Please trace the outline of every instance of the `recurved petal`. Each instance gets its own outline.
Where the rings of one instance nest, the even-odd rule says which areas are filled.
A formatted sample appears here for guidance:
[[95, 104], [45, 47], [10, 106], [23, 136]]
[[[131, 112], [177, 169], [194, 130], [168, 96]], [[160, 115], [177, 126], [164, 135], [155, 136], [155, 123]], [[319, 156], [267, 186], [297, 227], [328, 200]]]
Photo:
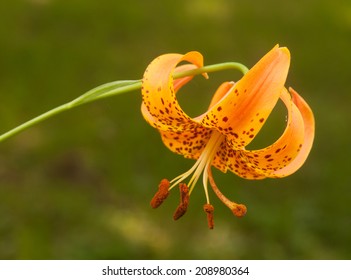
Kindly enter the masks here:
[[203, 67], [203, 56], [198, 52], [189, 52], [185, 55], [177, 54], [170, 54], [162, 55], [153, 60], [147, 68], [142, 81], [142, 93], [143, 101], [141, 110], [144, 117], [149, 124], [161, 130], [174, 132], [181, 131], [185, 129], [192, 129], [196, 124], [182, 109], [179, 104], [176, 97], [176, 91], [182, 86], [189, 81], [193, 77], [189, 77], [173, 80], [173, 74], [178, 63], [185, 61], [189, 61], [192, 65], [184, 66], [179, 70], [189, 70], [195, 67]]
[[290, 63], [290, 54], [287, 48], [279, 48], [276, 46], [269, 52], [254, 66], [245, 74], [243, 78], [227, 91], [219, 101], [211, 107], [204, 119], [204, 125], [210, 128], [213, 128], [224, 134], [236, 149], [241, 149], [251, 142], [263, 125], [274, 107], [279, 98], [282, 89], [286, 80]]
[[[283, 177], [289, 175], [298, 169], [302, 164], [300, 159], [299, 161], [301, 164], [295, 164], [295, 168], [289, 168], [293, 163], [297, 159], [303, 155], [304, 160], [306, 158], [312, 143], [305, 142], [306, 136], [306, 120], [302, 111], [293, 101], [294, 101], [287, 91], [285, 88], [282, 92], [281, 97], [288, 110], [288, 117], [287, 126], [281, 137], [273, 144], [266, 148], [258, 150], [247, 150], [240, 151], [243, 157], [242, 160], [245, 161], [245, 165], [255, 169], [256, 173], [268, 177]], [[307, 155], [302, 148], [305, 144], [308, 149]]]
[[272, 175], [276, 177], [284, 177], [289, 175], [293, 173], [299, 169], [303, 165], [307, 158], [311, 150], [314, 139], [315, 131], [315, 122], [313, 113], [311, 109], [307, 103], [296, 91], [289, 87], [289, 91], [292, 95], [292, 100], [299, 110], [303, 119], [304, 125], [304, 137], [302, 147], [299, 147], [298, 153], [296, 157], [285, 167], [274, 172]]

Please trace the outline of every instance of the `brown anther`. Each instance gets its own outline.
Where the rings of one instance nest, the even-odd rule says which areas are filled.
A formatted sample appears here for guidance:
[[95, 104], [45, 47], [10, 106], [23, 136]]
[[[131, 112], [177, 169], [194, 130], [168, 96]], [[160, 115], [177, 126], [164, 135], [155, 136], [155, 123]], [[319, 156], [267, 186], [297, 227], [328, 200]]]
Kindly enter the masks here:
[[206, 212], [207, 216], [208, 225], [209, 229], [213, 229], [214, 227], [214, 215], [213, 217], [214, 207], [210, 204], [205, 204], [203, 207], [204, 211]]
[[173, 215], [173, 219], [176, 220], [177, 220], [185, 214], [187, 210], [187, 207], [184, 206], [186, 205], [180, 204], [177, 208]]
[[189, 190], [186, 184], [182, 183], [179, 185], [180, 195], [180, 203], [177, 208], [173, 216], [173, 220], [177, 220], [185, 214], [187, 210], [187, 208], [189, 204]]
[[150, 204], [152, 208], [155, 208], [159, 207], [168, 196], [169, 194], [169, 189], [170, 183], [167, 179], [163, 179], [160, 183], [158, 189], [158, 190], [152, 199], [150, 203]]
[[234, 215], [238, 217], [242, 217], [246, 214], [247, 210], [247, 207], [245, 205], [241, 204], [235, 204], [232, 209], [231, 209]]

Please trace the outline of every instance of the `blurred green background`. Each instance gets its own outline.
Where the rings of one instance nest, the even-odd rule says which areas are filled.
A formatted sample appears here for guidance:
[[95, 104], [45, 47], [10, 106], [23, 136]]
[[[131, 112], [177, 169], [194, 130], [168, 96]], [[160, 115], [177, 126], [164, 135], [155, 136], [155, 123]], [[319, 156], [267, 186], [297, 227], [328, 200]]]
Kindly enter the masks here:
[[[290, 177], [274, 180], [248, 181], [231, 174], [214, 173], [217, 184], [229, 198], [247, 204], [248, 214], [239, 220], [209, 191], [215, 208], [215, 230], [209, 231], [202, 207], [205, 199], [200, 182], [192, 195], [188, 213], [176, 223], [171, 218], [178, 201], [178, 192], [174, 192], [158, 210], [150, 209], [149, 202], [162, 178], [172, 178], [185, 171], [194, 163], [170, 152], [164, 147], [156, 130], [147, 125], [140, 114], [141, 94], [133, 92], [79, 107], [49, 120], [0, 144], [0, 259], [331, 259], [351, 259], [351, 247], [350, 138], [351, 1], [347, 0], [334, 1], [320, 0], [300, 1], [180, 0], [176, 1], [52, 0], [16, 0], [0, 2], [0, 124], [2, 133], [37, 115], [74, 98], [97, 85], [116, 80], [141, 78], [145, 68], [154, 57], [164, 53], [197, 50], [203, 53], [206, 65], [227, 61], [239, 61], [250, 67], [277, 43], [288, 46], [292, 54], [292, 62], [287, 84], [294, 87], [312, 106], [316, 119], [316, 137], [313, 149], [304, 167]], [[233, 71], [212, 74], [208, 82], [198, 76], [180, 97], [181, 104], [193, 114], [203, 111], [214, 90], [221, 81], [239, 79], [240, 75]], [[277, 111], [267, 123], [255, 145], [261, 147], [272, 142], [283, 131], [279, 119], [285, 119], [285, 113]]]

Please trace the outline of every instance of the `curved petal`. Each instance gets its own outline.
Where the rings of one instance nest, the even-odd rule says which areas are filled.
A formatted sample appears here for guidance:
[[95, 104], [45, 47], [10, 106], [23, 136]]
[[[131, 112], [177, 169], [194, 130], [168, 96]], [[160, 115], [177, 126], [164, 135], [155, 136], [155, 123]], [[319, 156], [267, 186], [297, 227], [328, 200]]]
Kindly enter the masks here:
[[313, 142], [315, 133], [315, 122], [313, 113], [311, 109], [304, 99], [294, 90], [291, 88], [289, 88], [289, 91], [292, 95], [294, 104], [296, 105], [300, 112], [304, 122], [304, 137], [302, 147], [299, 148], [299, 152], [297, 156], [285, 167], [276, 171], [271, 174], [277, 177], [284, 177], [289, 175], [293, 173], [299, 169], [303, 165], [309, 154], [312, 147]]
[[182, 61], [188, 61], [194, 65], [179, 67], [177, 70], [191, 69], [194, 67], [203, 67], [203, 56], [198, 52], [189, 52], [185, 55], [177, 54], [167, 54], [158, 57], [150, 63], [145, 72], [142, 82], [142, 93], [143, 101], [141, 110], [144, 117], [149, 124], [161, 130], [175, 132], [187, 129], [193, 129], [196, 124], [182, 109], [179, 104], [176, 97], [176, 91], [193, 77], [187, 77], [175, 80], [173, 80], [173, 74], [178, 63]]
[[269, 52], [253, 67], [246, 73], [242, 79], [235, 84], [233, 88], [228, 89], [228, 91], [206, 114], [203, 123], [206, 127], [213, 128], [225, 135], [235, 149], [242, 149], [253, 140], [265, 122], [278, 100], [287, 76], [290, 63], [290, 54], [287, 48], [278, 48], [277, 46]]
[[[247, 151], [245, 150], [241, 151], [242, 158], [245, 158], [245, 165], [255, 169], [255, 172], [264, 176], [274, 178], [287, 176], [298, 169], [289, 169], [291, 172], [285, 169], [290, 165], [302, 154], [302, 147], [303, 147], [306, 135], [305, 133], [306, 127], [305, 119], [299, 107], [298, 108], [285, 88], [284, 89], [281, 94], [281, 98], [288, 109], [288, 117], [287, 126], [283, 134], [275, 143], [264, 149]], [[307, 154], [305, 152], [305, 158], [307, 157], [308, 151]]]

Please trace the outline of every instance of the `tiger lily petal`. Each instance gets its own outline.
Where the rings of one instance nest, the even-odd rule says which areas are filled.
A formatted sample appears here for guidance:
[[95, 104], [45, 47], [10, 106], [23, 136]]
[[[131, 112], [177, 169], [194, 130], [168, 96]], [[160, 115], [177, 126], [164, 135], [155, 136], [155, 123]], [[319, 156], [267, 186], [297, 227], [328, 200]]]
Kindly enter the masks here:
[[[287, 176], [299, 169], [306, 159], [312, 146], [314, 135], [314, 120], [312, 110], [296, 91], [284, 87], [290, 63], [290, 54], [288, 49], [276, 46], [269, 52], [237, 82], [224, 82], [217, 90], [214, 95], [207, 111], [203, 114], [194, 118], [189, 117], [182, 109], [177, 101], [176, 94], [179, 89], [193, 78], [189, 77], [173, 80], [174, 73], [203, 66], [203, 59], [201, 54], [197, 52], [190, 52], [184, 55], [176, 54], [166, 54], [155, 59], [148, 67], [144, 74], [142, 86], [142, 114], [148, 123], [159, 130], [163, 142], [170, 150], [187, 158], [196, 159], [195, 165], [186, 172], [169, 181], [165, 179], [160, 183], [159, 188], [151, 203], [154, 208], [158, 207], [167, 196], [169, 191], [178, 184], [181, 196], [180, 203], [174, 215], [174, 219], [181, 217], [186, 211], [189, 201], [189, 197], [202, 173], [206, 200], [204, 210], [207, 215], [209, 229], [213, 227], [213, 207], [210, 203], [208, 192], [208, 180], [215, 193], [222, 202], [229, 207], [236, 216], [240, 217], [246, 214], [246, 206], [231, 201], [222, 194], [214, 181], [211, 170], [211, 165], [225, 173], [228, 169], [242, 178], [251, 179], [275, 178]], [[246, 150], [246, 146], [253, 140], [264, 124], [279, 99], [281, 99], [287, 108], [288, 114], [287, 126], [281, 137], [274, 144], [259, 150]], [[181, 61], [186, 61], [190, 63], [176, 67]], [[187, 185], [183, 183], [190, 175], [191, 177]]]
[[[143, 99], [142, 108], [142, 113], [146, 121], [152, 126], [161, 130], [172, 131], [182, 131], [186, 129], [191, 129], [191, 119], [181, 108], [176, 97], [176, 92], [183, 86], [193, 78], [191, 77], [187, 77], [174, 80], [172, 76], [176, 72], [194, 69], [194, 68], [203, 66], [203, 58], [201, 54], [197, 52], [190, 52], [184, 55], [176, 54], [168, 54], [160, 56], [157, 58], [149, 65], [144, 74], [142, 88], [142, 95]], [[181, 66], [176, 69], [176, 65], [182, 61], [189, 61], [191, 64]]]

